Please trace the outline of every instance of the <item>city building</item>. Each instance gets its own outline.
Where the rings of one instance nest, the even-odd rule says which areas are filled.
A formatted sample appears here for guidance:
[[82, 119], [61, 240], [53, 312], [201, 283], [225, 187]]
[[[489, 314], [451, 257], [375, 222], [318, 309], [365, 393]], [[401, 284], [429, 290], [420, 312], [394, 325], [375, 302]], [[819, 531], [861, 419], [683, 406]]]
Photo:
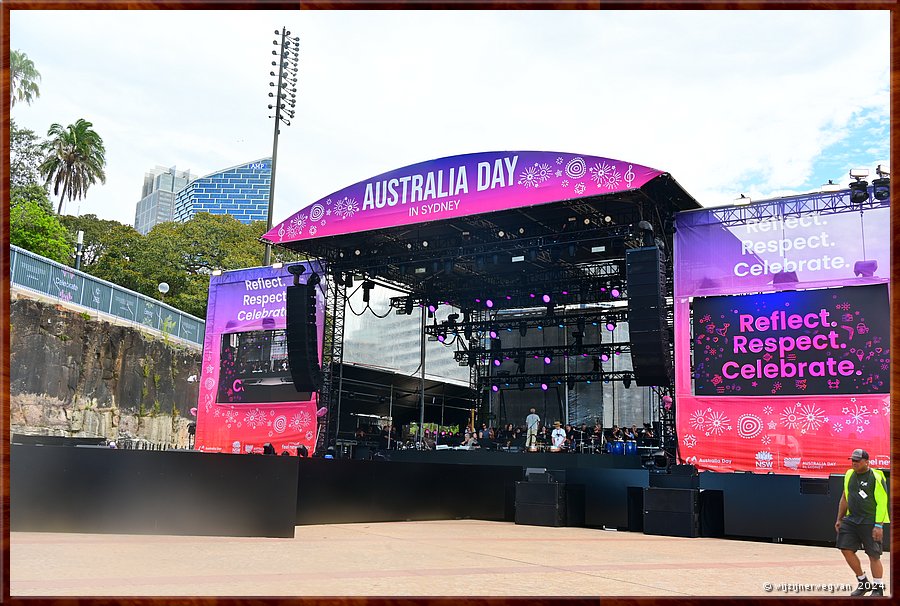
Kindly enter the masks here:
[[184, 223], [200, 211], [218, 215], [227, 214], [244, 223], [267, 220], [269, 191], [271, 179], [271, 158], [267, 157], [211, 173], [195, 180], [176, 193], [174, 220]]
[[136, 204], [135, 229], [145, 236], [156, 224], [174, 220], [175, 194], [197, 178], [188, 171], [178, 171], [175, 167], [167, 168], [159, 166], [155, 169], [145, 174], [141, 200]]

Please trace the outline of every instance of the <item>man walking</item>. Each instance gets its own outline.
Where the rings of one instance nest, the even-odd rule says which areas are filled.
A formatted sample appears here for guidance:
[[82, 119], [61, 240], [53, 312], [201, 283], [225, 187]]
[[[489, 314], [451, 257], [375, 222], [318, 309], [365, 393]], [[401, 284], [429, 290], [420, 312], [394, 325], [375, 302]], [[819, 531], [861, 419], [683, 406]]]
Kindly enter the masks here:
[[[857, 576], [858, 582], [857, 589], [850, 594], [854, 596], [863, 596], [870, 591], [872, 596], [884, 596], [883, 565], [881, 561], [883, 534], [883, 524], [889, 522], [887, 503], [888, 499], [884, 474], [879, 470], [869, 467], [869, 455], [864, 449], [855, 449], [851, 455], [851, 469], [846, 472], [844, 479], [844, 489], [839, 506], [835, 529], [837, 533], [836, 545], [841, 551], [848, 564]], [[873, 576], [871, 583], [864, 572], [859, 558], [855, 552], [862, 547], [868, 556]]]

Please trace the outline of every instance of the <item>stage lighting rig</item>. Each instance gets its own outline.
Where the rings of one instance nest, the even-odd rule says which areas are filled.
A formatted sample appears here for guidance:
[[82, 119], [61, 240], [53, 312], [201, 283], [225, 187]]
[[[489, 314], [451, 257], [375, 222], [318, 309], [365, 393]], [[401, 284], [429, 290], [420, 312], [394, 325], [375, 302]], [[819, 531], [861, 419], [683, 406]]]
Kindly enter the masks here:
[[851, 169], [848, 175], [856, 181], [849, 184], [850, 192], [850, 201], [854, 204], [863, 204], [869, 200], [868, 183], [864, 180], [869, 174], [868, 169]]
[[876, 172], [879, 178], [872, 181], [873, 189], [873, 194], [876, 200], [882, 201], [890, 199], [890, 175], [888, 171], [882, 170], [881, 165], [877, 165]]

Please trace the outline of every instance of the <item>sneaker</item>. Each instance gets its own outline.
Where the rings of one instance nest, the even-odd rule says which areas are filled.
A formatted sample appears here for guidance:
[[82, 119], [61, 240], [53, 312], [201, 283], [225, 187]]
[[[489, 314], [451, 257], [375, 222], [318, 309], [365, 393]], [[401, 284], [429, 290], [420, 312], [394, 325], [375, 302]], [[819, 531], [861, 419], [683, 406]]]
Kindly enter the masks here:
[[873, 596], [883, 596], [884, 594], [884, 585], [882, 584], [875, 584], [870, 594], [868, 595]]
[[863, 596], [872, 590], [872, 585], [868, 578], [863, 579], [858, 581], [858, 585], [856, 590], [849, 594], [854, 597]]

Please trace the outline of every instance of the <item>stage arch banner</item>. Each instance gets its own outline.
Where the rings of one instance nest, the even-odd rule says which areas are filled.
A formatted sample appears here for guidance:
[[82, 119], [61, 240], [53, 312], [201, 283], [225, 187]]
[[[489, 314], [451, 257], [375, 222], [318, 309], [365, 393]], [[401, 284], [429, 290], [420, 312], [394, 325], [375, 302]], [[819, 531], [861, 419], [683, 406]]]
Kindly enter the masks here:
[[857, 447], [867, 449], [876, 468], [890, 467], [890, 400], [889, 207], [881, 207], [843, 212], [787, 214], [784, 201], [773, 201], [753, 219], [739, 222], [740, 213], [716, 208], [684, 213], [676, 216], [675, 277], [676, 426], [680, 459], [705, 470], [826, 476], [848, 468], [848, 454]]
[[[284, 268], [262, 267], [228, 272], [211, 277], [199, 394], [195, 448], [203, 452], [262, 453], [264, 443], [271, 443], [278, 454], [287, 451], [295, 455], [298, 447], [303, 444], [313, 454], [317, 436], [317, 399], [315, 393], [296, 391], [291, 380], [286, 339], [286, 288], [293, 284], [293, 276]], [[316, 313], [318, 333], [318, 356], [321, 364], [324, 329], [324, 289], [319, 287], [316, 299]], [[317, 263], [304, 263], [305, 270], [301, 278], [301, 284], [313, 273], [321, 273]]]
[[663, 172], [643, 165], [607, 158], [569, 153], [541, 151], [499, 151], [446, 157], [403, 167], [354, 184], [338, 191], [294, 213], [263, 236], [265, 240], [280, 244], [296, 241], [419, 223], [618, 192], [639, 188]]

